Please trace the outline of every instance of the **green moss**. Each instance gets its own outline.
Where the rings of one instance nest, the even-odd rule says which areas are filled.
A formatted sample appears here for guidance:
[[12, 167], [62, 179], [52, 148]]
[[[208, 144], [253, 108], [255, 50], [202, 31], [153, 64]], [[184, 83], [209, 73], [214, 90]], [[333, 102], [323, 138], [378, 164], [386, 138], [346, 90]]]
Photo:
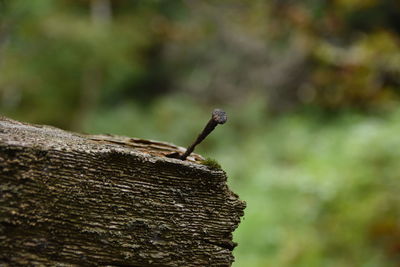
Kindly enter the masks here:
[[215, 160], [210, 158], [206, 158], [205, 160], [201, 161], [201, 164], [205, 165], [211, 168], [212, 169], [221, 169], [221, 165]]

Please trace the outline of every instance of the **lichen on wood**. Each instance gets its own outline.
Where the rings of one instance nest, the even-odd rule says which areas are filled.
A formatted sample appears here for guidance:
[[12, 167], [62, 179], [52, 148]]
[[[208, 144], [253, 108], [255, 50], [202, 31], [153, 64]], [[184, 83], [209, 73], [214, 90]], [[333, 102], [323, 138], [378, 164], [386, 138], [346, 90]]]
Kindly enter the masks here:
[[9, 265], [108, 266], [230, 266], [233, 261], [232, 251], [236, 245], [232, 240], [232, 233], [239, 224], [245, 205], [226, 185], [226, 174], [222, 170], [209, 168], [199, 163], [204, 159], [200, 155], [192, 154], [187, 161], [164, 157], [168, 153], [185, 151], [184, 149], [167, 143], [105, 135], [82, 135], [61, 130], [53, 127], [27, 124], [0, 117], [0, 263]]

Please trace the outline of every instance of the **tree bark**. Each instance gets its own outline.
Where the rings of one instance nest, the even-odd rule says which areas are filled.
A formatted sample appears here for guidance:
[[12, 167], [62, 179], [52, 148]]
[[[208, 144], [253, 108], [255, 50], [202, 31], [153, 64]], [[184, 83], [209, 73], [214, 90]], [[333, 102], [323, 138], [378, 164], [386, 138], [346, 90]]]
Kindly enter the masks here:
[[226, 175], [223, 170], [211, 168], [201, 164], [201, 156], [194, 154], [185, 161], [164, 157], [168, 153], [185, 150], [172, 144], [117, 136], [85, 135], [64, 131], [53, 127], [27, 124], [0, 117], [0, 266], [33, 265], [54, 266], [230, 266], [233, 261], [232, 251], [236, 244], [232, 242], [232, 233], [239, 224], [245, 205], [226, 185]]

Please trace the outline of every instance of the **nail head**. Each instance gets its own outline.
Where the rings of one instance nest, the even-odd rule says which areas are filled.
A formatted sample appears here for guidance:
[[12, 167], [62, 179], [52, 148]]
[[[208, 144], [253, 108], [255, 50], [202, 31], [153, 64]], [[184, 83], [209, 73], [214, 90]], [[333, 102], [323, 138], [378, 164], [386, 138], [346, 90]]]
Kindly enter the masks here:
[[224, 124], [227, 120], [227, 116], [225, 112], [223, 110], [219, 109], [214, 109], [212, 113], [212, 119], [218, 123], [219, 124]]

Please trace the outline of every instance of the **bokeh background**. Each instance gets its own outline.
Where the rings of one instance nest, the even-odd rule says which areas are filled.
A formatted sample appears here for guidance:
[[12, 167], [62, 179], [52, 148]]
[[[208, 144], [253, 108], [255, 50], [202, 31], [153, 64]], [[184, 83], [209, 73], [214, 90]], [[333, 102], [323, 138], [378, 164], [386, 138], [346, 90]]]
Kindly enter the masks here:
[[107, 133], [166, 141], [186, 147], [208, 121], [212, 108], [221, 107], [230, 115], [228, 123], [219, 128], [195, 151], [217, 160], [228, 174], [230, 187], [248, 204], [244, 218], [233, 237], [239, 245], [234, 252], [236, 258], [235, 267], [270, 266], [400, 266], [400, 2], [395, 0], [273, 0], [269, 1], [209, 0], [200, 1], [190, 0], [0, 0], [0, 114], [22, 121], [53, 125], [64, 129], [89, 133]]

